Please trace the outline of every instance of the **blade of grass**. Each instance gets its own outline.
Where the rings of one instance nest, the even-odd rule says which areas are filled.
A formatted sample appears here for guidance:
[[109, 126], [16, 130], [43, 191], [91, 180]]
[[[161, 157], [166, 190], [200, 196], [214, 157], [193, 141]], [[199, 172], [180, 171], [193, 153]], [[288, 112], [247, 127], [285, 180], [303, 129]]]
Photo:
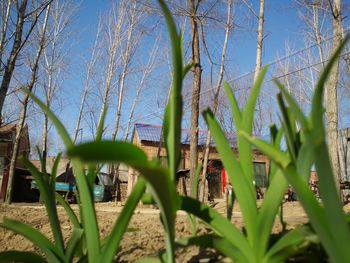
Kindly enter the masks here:
[[287, 153], [283, 152], [276, 147], [265, 141], [255, 137], [249, 135], [243, 131], [240, 131], [240, 134], [245, 138], [251, 143], [255, 145], [259, 150], [271, 158], [274, 162], [280, 166], [280, 167], [285, 168], [289, 165], [290, 161], [289, 156]]
[[242, 168], [231, 148], [230, 144], [224, 134], [214, 116], [212, 112], [208, 109], [203, 114], [205, 120], [211, 131], [218, 151], [222, 159], [225, 168], [231, 180], [238, 201], [241, 207], [245, 224], [247, 230], [248, 236], [254, 239], [256, 231], [256, 224], [257, 212], [255, 194], [255, 189], [253, 193], [250, 186], [253, 181], [249, 182], [247, 177], [244, 176], [244, 173]]
[[65, 254], [67, 262], [72, 262], [74, 255], [75, 255], [76, 249], [82, 240], [84, 232], [83, 229], [79, 228], [74, 228], [73, 231], [72, 235], [67, 244], [66, 250]]
[[[306, 229], [308, 227], [304, 226], [303, 227], [299, 227], [290, 231], [282, 236], [273, 246], [268, 252], [265, 256], [263, 262], [269, 263], [272, 262], [285, 262], [289, 257], [293, 255], [297, 252], [301, 252], [302, 248], [307, 248], [310, 242], [307, 240], [317, 238], [314, 233], [313, 235], [310, 230]], [[306, 236], [309, 235], [310, 237]]]
[[[114, 149], [112, 152], [105, 147], [101, 147], [101, 143], [105, 143], [103, 141], [80, 144], [74, 147], [68, 151], [68, 155], [75, 158], [78, 157], [85, 161], [92, 161], [96, 162], [95, 156], [98, 156], [100, 162], [122, 162], [130, 166], [139, 171], [141, 175], [145, 177], [149, 183], [150, 192], [158, 205], [160, 206], [161, 215], [163, 219], [164, 226], [166, 229], [166, 243], [167, 249], [170, 253], [172, 259], [168, 258], [169, 263], [173, 259], [174, 247], [173, 241], [174, 239], [174, 225], [178, 203], [175, 185], [171, 180], [169, 176], [168, 170], [158, 166], [158, 162], [148, 163], [145, 154], [142, 150], [131, 144], [125, 142], [121, 143], [116, 141], [112, 142], [108, 142], [108, 148]], [[126, 158], [125, 155], [120, 154], [121, 149], [126, 149], [130, 152], [126, 155], [130, 158]], [[94, 155], [90, 154], [94, 151]]]
[[53, 244], [50, 240], [37, 230], [19, 221], [5, 218], [1, 224], [0, 222], [0, 227], [2, 227], [11, 230], [16, 233], [23, 236], [29, 240], [34, 244], [40, 248], [47, 258], [49, 262], [64, 262], [64, 255], [60, 249]]
[[282, 114], [282, 119], [281, 121], [283, 129], [284, 129], [286, 141], [288, 146], [287, 148], [290, 154], [292, 160], [296, 163], [297, 157], [297, 153], [298, 151], [296, 143], [295, 145], [296, 139], [296, 132], [294, 128], [292, 127], [296, 124], [293, 123], [293, 119], [294, 119], [288, 111], [288, 109], [285, 104], [282, 96], [280, 92], [278, 95], [277, 93], [277, 99], [280, 110]]
[[61, 153], [59, 153], [56, 157], [53, 164], [52, 168], [50, 181], [49, 184], [50, 185], [52, 194], [55, 195], [55, 186], [57, 173], [58, 167], [61, 157]]
[[236, 128], [237, 130], [240, 129], [240, 126], [242, 118], [242, 114], [239, 108], [238, 102], [237, 101], [230, 86], [228, 82], [224, 81], [224, 87], [227, 98], [231, 107], [232, 112], [232, 116], [234, 117]]
[[74, 227], [78, 228], [82, 227], [81, 226], [78, 219], [76, 215], [65, 199], [58, 193], [55, 194], [56, 200], [65, 210], [67, 215]]
[[261, 258], [265, 255], [268, 244], [269, 239], [271, 232], [275, 219], [277, 213], [288, 184], [281, 170], [278, 170], [271, 181], [266, 193], [261, 207], [259, 211], [257, 226], [258, 231], [257, 235], [259, 238], [256, 244], [255, 243], [257, 258]]
[[[249, 134], [252, 134], [253, 123], [255, 110], [256, 106], [256, 102], [268, 67], [266, 65], [262, 67], [252, 88], [250, 94], [244, 107], [242, 111], [242, 121], [238, 130], [242, 130]], [[244, 174], [247, 178], [250, 183], [248, 184], [251, 192], [256, 192], [253, 184], [254, 177], [253, 179], [253, 170], [252, 145], [248, 142], [238, 133], [237, 137], [238, 149], [239, 149], [240, 161]]]
[[189, 197], [179, 196], [180, 202], [180, 209], [185, 211], [194, 215], [200, 219], [209, 226], [216, 232], [223, 237], [224, 237], [234, 246], [240, 249], [242, 255], [246, 258], [246, 262], [253, 262], [253, 256], [251, 248], [245, 237], [243, 235], [231, 222], [224, 217], [215, 210], [196, 200]]
[[64, 244], [59, 220], [58, 218], [54, 192], [52, 192], [52, 189], [48, 182], [44, 180], [41, 174], [33, 164], [23, 157], [22, 162], [27, 168], [30, 172], [34, 178], [40, 191], [41, 197], [45, 205], [48, 216], [50, 223], [51, 228], [54, 238], [55, 244], [62, 254], [64, 250]]
[[103, 135], [103, 131], [104, 127], [105, 119], [107, 111], [107, 109], [106, 107], [103, 111], [101, 118], [101, 120], [99, 124], [98, 125], [96, 133], [96, 137], [95, 141], [101, 141]]
[[113, 259], [116, 253], [123, 235], [127, 228], [134, 211], [145, 190], [145, 186], [146, 184], [144, 178], [140, 177], [133, 188], [131, 193], [126, 202], [123, 209], [120, 214], [111, 231], [104, 247], [102, 250], [101, 257], [99, 262], [112, 262]]
[[98, 142], [91, 142], [83, 143], [79, 145], [69, 148], [67, 152], [68, 156], [79, 157], [83, 161], [93, 162], [97, 163], [110, 162], [124, 162], [132, 165], [136, 164], [141, 165], [147, 165], [147, 155], [141, 149], [134, 145], [130, 143], [122, 141], [104, 141], [106, 140]]
[[333, 54], [320, 76], [316, 86], [314, 96], [312, 102], [311, 118], [313, 129], [312, 134], [312, 138], [314, 145], [314, 153], [317, 157], [315, 163], [319, 179], [319, 185], [324, 205], [326, 211], [325, 215], [330, 225], [337, 226], [333, 229], [330, 237], [334, 242], [330, 243], [330, 247], [324, 247], [334, 262], [345, 259], [347, 254], [348, 246], [350, 243], [350, 234], [341, 205], [339, 198], [338, 193], [334, 179], [334, 174], [332, 170], [327, 147], [325, 140], [325, 130], [323, 124], [323, 109], [322, 105], [323, 101], [323, 94], [326, 82], [332, 68], [338, 58], [346, 43], [350, 39], [350, 35], [347, 35]]
[[286, 100], [293, 111], [297, 119], [300, 123], [301, 124], [301, 128], [305, 130], [309, 130], [309, 124], [307, 119], [304, 115], [303, 112], [296, 101], [289, 93], [284, 86], [278, 79], [274, 79], [274, 83], [276, 84]]
[[331, 246], [335, 243], [330, 239], [332, 231], [327, 223], [326, 219], [327, 217], [325, 212], [315, 198], [314, 195], [309, 188], [308, 184], [298, 173], [296, 169], [292, 164], [288, 165], [289, 162], [285, 155], [283, 159], [281, 159], [281, 153], [271, 145], [258, 139], [254, 138], [243, 133], [243, 135], [255, 145], [259, 149], [266, 154], [275, 162], [280, 165], [287, 179], [293, 186], [296, 191], [305, 211], [308, 214], [310, 221], [324, 243], [325, 247]]
[[32, 252], [22, 251], [3, 251], [5, 252], [0, 252], [0, 262], [19, 262], [38, 263], [42, 263], [47, 262], [45, 259], [38, 255]]
[[81, 219], [82, 224], [84, 229], [84, 233], [85, 237], [87, 250], [89, 251], [88, 256], [89, 261], [93, 262], [97, 262], [100, 255], [100, 244], [99, 233], [96, 215], [92, 193], [89, 188], [88, 182], [81, 162], [76, 158], [71, 158], [71, 162], [73, 167], [73, 172], [75, 176], [78, 188], [79, 196], [79, 203]]
[[[169, 168], [170, 168], [170, 173], [171, 181], [175, 182], [176, 173], [180, 159], [180, 150], [181, 128], [182, 104], [182, 98], [181, 93], [183, 76], [184, 73], [182, 55], [182, 49], [181, 34], [177, 33], [176, 26], [169, 9], [163, 0], [158, 0], [158, 2], [161, 7], [167, 25], [172, 47], [173, 75], [172, 86], [169, 101], [169, 106], [167, 114], [169, 127], [164, 132], [166, 142]], [[187, 66], [184, 70], [188, 70]]]
[[182, 246], [190, 246], [209, 247], [213, 248], [224, 255], [236, 260], [238, 262], [246, 262], [246, 258], [243, 254], [242, 256], [240, 249], [233, 246], [232, 243], [228, 242], [225, 238], [218, 236], [214, 234], [206, 234], [208, 235], [194, 236], [196, 237], [181, 238], [176, 240], [176, 244]]
[[[79, 203], [80, 213], [84, 227], [87, 245], [87, 249], [90, 251], [88, 255], [89, 261], [94, 262], [98, 259], [100, 253], [99, 236], [98, 228], [92, 195], [81, 164], [78, 160], [72, 160], [74, 174], [76, 178], [77, 184], [79, 191]], [[33, 94], [27, 91], [28, 94], [31, 98], [47, 115], [51, 120], [61, 137], [67, 149], [69, 149], [74, 145], [67, 131], [63, 125], [54, 113], [41, 101]], [[82, 202], [85, 205], [81, 205]]]

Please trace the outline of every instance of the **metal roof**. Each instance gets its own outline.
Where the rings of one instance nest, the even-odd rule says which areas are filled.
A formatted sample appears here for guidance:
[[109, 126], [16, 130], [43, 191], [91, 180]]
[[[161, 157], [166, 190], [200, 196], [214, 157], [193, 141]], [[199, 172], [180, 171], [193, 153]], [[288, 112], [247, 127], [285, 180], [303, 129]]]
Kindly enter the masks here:
[[[141, 141], [155, 142], [159, 142], [162, 128], [162, 126], [149, 124], [136, 123], [135, 126], [135, 130], [137, 133]], [[181, 132], [181, 144], [185, 145], [189, 145], [190, 143], [190, 130], [188, 129], [182, 129]], [[206, 143], [206, 139], [208, 131], [204, 130], [199, 130], [198, 133], [198, 145], [203, 147]], [[237, 147], [237, 143], [236, 134], [235, 132], [227, 132], [225, 137], [229, 140], [231, 147]], [[211, 137], [211, 146], [215, 145], [213, 140]]]

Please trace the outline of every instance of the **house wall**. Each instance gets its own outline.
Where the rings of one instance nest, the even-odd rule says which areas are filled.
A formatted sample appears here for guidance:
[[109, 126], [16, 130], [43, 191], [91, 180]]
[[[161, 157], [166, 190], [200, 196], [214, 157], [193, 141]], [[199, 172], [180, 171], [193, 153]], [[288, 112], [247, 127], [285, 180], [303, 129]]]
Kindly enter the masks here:
[[[0, 132], [0, 171], [0, 197], [1, 199], [5, 198], [6, 191], [7, 187], [9, 172], [10, 160], [11, 160], [13, 148], [16, 136], [16, 125], [9, 125], [7, 126], [3, 126]], [[28, 127], [24, 126], [22, 130], [18, 151], [18, 157], [25, 156], [23, 157], [29, 158], [30, 149], [30, 145], [28, 131]], [[22, 164], [18, 158], [16, 161], [16, 169], [26, 169], [26, 167]]]
[[[132, 143], [136, 145], [144, 150], [147, 155], [149, 160], [157, 157], [159, 148], [159, 142], [154, 142], [140, 141], [137, 132], [135, 132]], [[181, 145], [181, 154], [182, 158], [179, 169], [190, 169], [190, 145]], [[258, 151], [254, 151], [253, 156], [253, 161], [256, 162], [266, 163], [266, 174], [268, 174], [269, 164], [269, 159], [264, 155]], [[128, 194], [129, 194], [136, 181], [137, 177], [137, 172], [131, 168], [129, 168], [128, 190]], [[220, 156], [214, 147], [210, 147], [209, 160], [220, 160]], [[200, 146], [198, 148], [198, 158], [203, 160], [204, 152], [205, 148]], [[161, 147], [160, 152], [160, 158], [166, 158], [166, 151], [164, 147]]]

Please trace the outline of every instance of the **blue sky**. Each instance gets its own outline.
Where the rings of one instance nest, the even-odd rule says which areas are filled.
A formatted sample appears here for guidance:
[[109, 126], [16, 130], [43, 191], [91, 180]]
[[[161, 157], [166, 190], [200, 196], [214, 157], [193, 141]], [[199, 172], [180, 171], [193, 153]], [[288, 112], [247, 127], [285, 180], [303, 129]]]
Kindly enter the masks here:
[[[74, 18], [73, 31], [72, 39], [76, 42], [71, 51], [71, 73], [65, 84], [65, 89], [69, 91], [69, 98], [64, 102], [69, 106], [60, 114], [65, 118], [69, 130], [73, 130], [77, 114], [80, 100], [80, 96], [83, 85], [83, 79], [86, 69], [81, 59], [83, 57], [87, 59], [89, 58], [91, 47], [95, 38], [96, 29], [100, 14], [105, 15], [111, 5], [111, 1], [103, 0], [86, 0], [81, 2], [81, 5]], [[293, 1], [281, 0], [266, 0], [265, 15], [265, 26], [264, 24], [265, 35], [262, 62], [266, 64], [276, 59], [277, 55], [281, 56], [285, 55], [285, 43], [287, 42], [296, 49], [300, 49], [305, 46], [301, 31], [303, 24], [298, 15]], [[256, 48], [256, 26], [251, 27], [248, 25], [257, 23], [249, 23], [243, 19], [242, 7], [236, 9], [235, 16], [237, 22], [241, 26], [235, 28], [230, 38], [227, 53], [227, 72], [232, 73], [232, 78], [253, 70], [255, 66]], [[217, 50], [216, 58], [219, 58], [224, 31], [223, 29], [208, 37], [208, 44], [213, 51]], [[150, 99], [146, 96], [144, 102], [145, 107], [140, 106], [138, 110], [139, 114], [150, 115], [154, 109], [154, 105], [150, 104]], [[157, 124], [161, 124], [161, 118], [148, 118], [143, 119], [141, 117], [140, 122], [146, 122]], [[209, 66], [205, 57], [202, 57], [203, 71], [206, 75]], [[168, 74], [168, 66], [158, 70], [157, 75]], [[168, 45], [167, 38], [167, 33], [164, 33], [162, 45]], [[145, 49], [138, 52], [139, 56], [146, 55], [149, 51]], [[258, 12], [258, 0], [252, 1], [256, 12]], [[156, 83], [153, 85], [163, 85], [162, 89], [167, 90], [166, 82], [162, 83]], [[149, 48], [152, 44], [146, 41], [143, 45]], [[125, 107], [132, 103], [128, 99], [125, 103]], [[342, 1], [348, 4], [350, 0]], [[109, 111], [114, 112], [113, 106]], [[225, 78], [230, 78], [231, 76], [226, 75]]]

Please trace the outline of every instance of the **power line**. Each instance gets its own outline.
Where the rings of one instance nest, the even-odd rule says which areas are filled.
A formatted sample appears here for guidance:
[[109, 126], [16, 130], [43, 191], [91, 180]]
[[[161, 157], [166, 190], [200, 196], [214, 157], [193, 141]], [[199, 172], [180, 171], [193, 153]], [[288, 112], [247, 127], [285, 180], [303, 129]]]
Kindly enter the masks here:
[[[280, 58], [274, 60], [267, 64], [271, 66], [291, 57], [293, 57], [302, 53], [310, 49], [317, 47], [317, 46], [335, 38], [335, 36], [334, 36], [327, 38], [320, 42], [319, 44], [317, 43], [310, 45], [307, 47], [298, 50]], [[291, 75], [310, 68], [324, 63], [330, 60], [326, 59], [319, 62], [298, 69], [293, 71], [288, 72], [282, 75], [275, 77], [263, 82], [266, 83], [270, 82], [274, 79], [277, 78], [277, 79]], [[138, 118], [131, 122], [133, 123], [133, 124], [141, 120], [149, 120], [154, 118], [154, 115], [158, 114], [164, 111], [164, 109], [161, 109], [154, 111], [142, 117]], [[247, 72], [240, 75], [235, 78], [226, 81], [229, 82], [237, 82], [237, 81], [246, 77], [256, 72], [253, 70], [248, 72]], [[213, 87], [199, 93], [201, 95], [203, 95], [217, 88]], [[183, 103], [187, 102], [191, 100], [191, 97], [188, 98], [183, 100]], [[348, 52], [343, 54], [339, 57], [343, 57], [350, 54], [350, 52]], [[346, 33], [350, 31], [350, 27], [343, 31]], [[244, 88], [233, 90], [237, 92], [246, 88]], [[129, 132], [128, 136], [131, 133]], [[193, 94], [196, 95], [198, 94]]]

